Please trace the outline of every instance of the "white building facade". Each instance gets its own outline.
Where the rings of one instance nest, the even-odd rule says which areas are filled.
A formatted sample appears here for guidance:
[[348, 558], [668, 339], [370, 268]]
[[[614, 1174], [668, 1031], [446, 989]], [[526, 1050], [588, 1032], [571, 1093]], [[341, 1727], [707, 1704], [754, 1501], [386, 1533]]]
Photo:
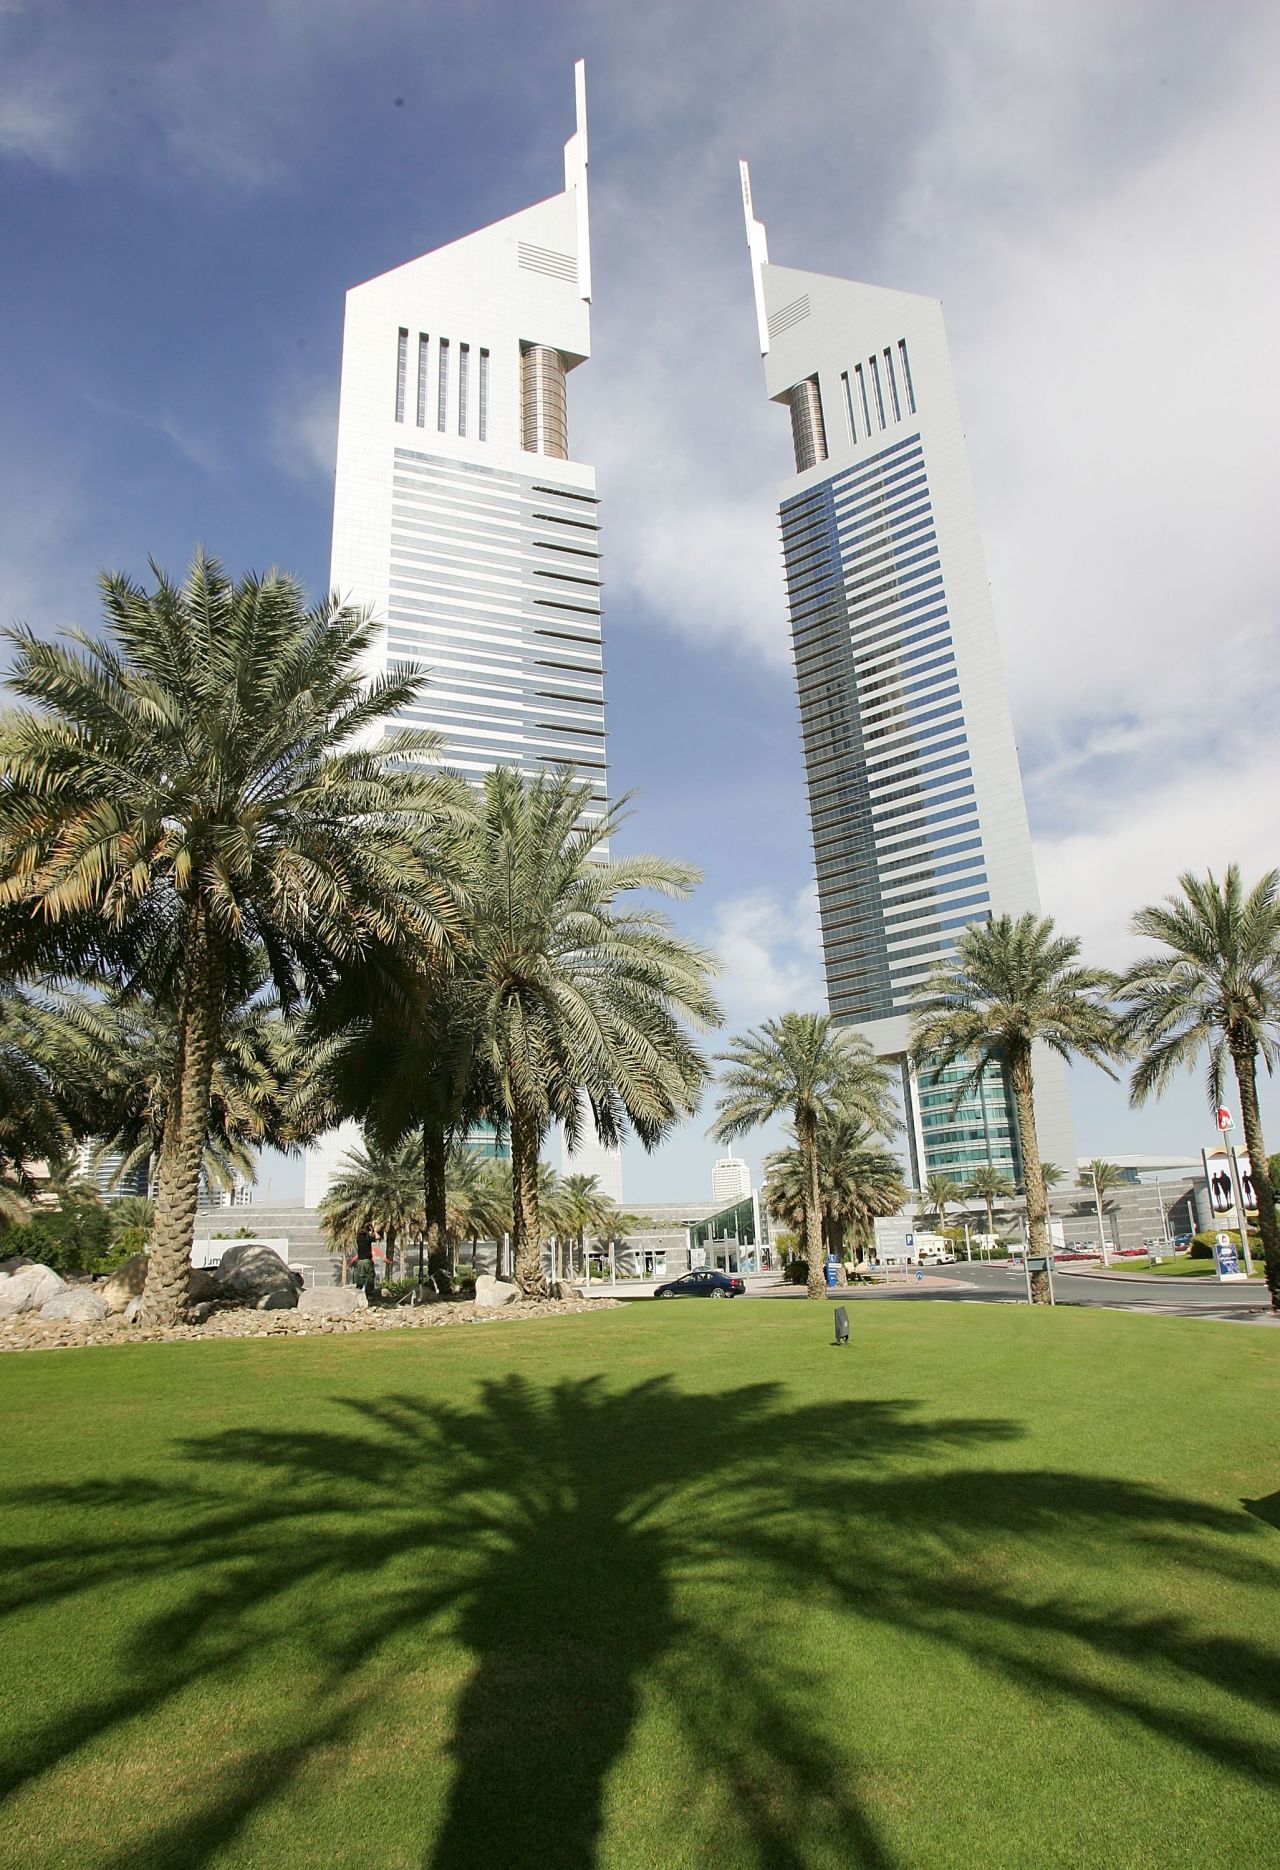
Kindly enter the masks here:
[[[589, 356], [591, 283], [584, 67], [575, 70], [577, 123], [565, 150], [563, 192], [351, 289], [347, 295], [340, 394], [331, 584], [346, 601], [368, 607], [383, 624], [370, 677], [407, 660], [427, 667], [430, 679], [418, 704], [393, 724], [435, 729], [441, 739], [440, 762], [475, 781], [500, 763], [529, 774], [571, 763], [602, 809], [607, 799], [598, 510], [594, 469], [570, 456], [568, 375]], [[305, 1200], [316, 1204], [357, 1132], [347, 1125], [308, 1153]], [[590, 1143], [564, 1164], [567, 1171], [595, 1174], [607, 1192], [621, 1197], [619, 1154]]]
[[[1017, 752], [940, 304], [917, 295], [772, 265], [743, 164], [742, 185], [758, 327], [768, 395], [790, 412], [796, 472], [780, 488], [780, 513], [829, 1003], [834, 1018], [863, 1032], [879, 1056], [901, 1062], [911, 1178], [917, 1187], [935, 1170], [962, 1180], [987, 1161], [1017, 1180], [1021, 1170], [1016, 1114], [1005, 1076], [997, 1066], [953, 1109], [960, 1069], [936, 1078], [910, 1070], [906, 1059], [911, 994], [932, 966], [951, 952], [963, 927], [994, 914], [1040, 910]], [[1064, 1066], [1036, 1052], [1038, 1138], [1043, 1159], [1068, 1167], [1076, 1154]]]

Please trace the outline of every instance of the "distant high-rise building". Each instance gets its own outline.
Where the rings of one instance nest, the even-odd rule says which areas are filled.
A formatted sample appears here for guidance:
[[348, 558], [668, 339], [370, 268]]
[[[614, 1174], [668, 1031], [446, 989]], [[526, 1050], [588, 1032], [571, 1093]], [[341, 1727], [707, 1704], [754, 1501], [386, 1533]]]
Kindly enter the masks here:
[[[420, 701], [395, 724], [435, 729], [441, 738], [441, 763], [477, 781], [498, 764], [530, 774], [571, 763], [602, 810], [607, 798], [598, 507], [594, 469], [570, 457], [567, 379], [591, 351], [585, 70], [576, 65], [576, 131], [565, 146], [564, 192], [358, 285], [346, 294], [330, 585], [349, 601], [370, 607], [383, 626], [370, 676], [407, 659], [429, 667], [431, 680]], [[345, 1125], [308, 1152], [305, 1201], [318, 1202], [357, 1132]], [[596, 1175], [606, 1192], [621, 1197], [620, 1156], [592, 1138], [563, 1167]]]
[[[988, 1160], [1017, 1179], [1021, 1170], [1016, 1114], [1006, 1075], [996, 1066], [952, 1108], [963, 1070], [916, 1074], [906, 1062], [911, 994], [931, 967], [954, 949], [961, 929], [992, 914], [1040, 911], [1024, 795], [940, 304], [921, 296], [769, 264], [764, 225], [754, 216], [746, 163], [741, 180], [767, 394], [790, 413], [796, 473], [781, 488], [781, 525], [830, 1012], [864, 1033], [879, 1056], [901, 1062], [912, 1180], [940, 1170], [960, 1179]], [[1065, 1069], [1054, 1056], [1036, 1051], [1038, 1137], [1042, 1156], [1065, 1166], [1076, 1160]]]
[[712, 1181], [712, 1200], [719, 1204], [733, 1202], [749, 1196], [751, 1192], [751, 1180], [749, 1167], [745, 1161], [730, 1155], [717, 1159], [713, 1166]]

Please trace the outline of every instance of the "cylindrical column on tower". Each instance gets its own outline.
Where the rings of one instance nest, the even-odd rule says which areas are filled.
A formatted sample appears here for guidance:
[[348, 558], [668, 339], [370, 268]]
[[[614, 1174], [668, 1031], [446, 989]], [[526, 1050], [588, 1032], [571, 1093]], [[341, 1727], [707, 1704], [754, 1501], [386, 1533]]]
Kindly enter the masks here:
[[788, 397], [791, 415], [793, 443], [797, 473], [801, 473], [827, 459], [828, 455], [818, 381], [816, 376], [801, 381], [790, 390]]
[[555, 348], [536, 344], [522, 346], [521, 366], [522, 447], [527, 451], [564, 459], [568, 458], [567, 433], [567, 399], [564, 358]]

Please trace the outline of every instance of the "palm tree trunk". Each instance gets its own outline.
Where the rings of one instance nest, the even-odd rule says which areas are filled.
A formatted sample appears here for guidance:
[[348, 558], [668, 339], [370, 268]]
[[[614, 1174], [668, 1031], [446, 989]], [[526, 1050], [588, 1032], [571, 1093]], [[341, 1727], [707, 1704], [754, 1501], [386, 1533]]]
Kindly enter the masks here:
[[[1242, 1125], [1249, 1158], [1257, 1205], [1258, 1227], [1262, 1239], [1266, 1281], [1273, 1310], [1280, 1311], [1280, 1232], [1277, 1226], [1275, 1194], [1271, 1184], [1257, 1095], [1256, 1072], [1256, 1051], [1247, 1046], [1232, 1052], [1240, 1099]], [[1243, 1235], [1246, 1224], [1245, 1215], [1239, 1217]]]
[[[1036, 1130], [1034, 1103], [1034, 1086], [1030, 1047], [1026, 1046], [1009, 1057], [1009, 1071], [1017, 1108], [1027, 1209], [1029, 1241], [1028, 1252], [1043, 1257], [1049, 1252], [1047, 1202]], [[1050, 1280], [1047, 1272], [1035, 1272], [1030, 1279], [1032, 1303], [1045, 1304], [1050, 1303]]]
[[512, 1239], [515, 1281], [526, 1296], [539, 1296], [544, 1286], [540, 1252], [540, 1223], [537, 1177], [540, 1136], [536, 1121], [517, 1105], [511, 1119], [512, 1188], [513, 1192]]
[[988, 1253], [991, 1251], [991, 1244], [995, 1236], [994, 1220], [993, 1197], [988, 1193], [984, 1198], [987, 1220]]
[[822, 1299], [825, 1295], [825, 1278], [823, 1260], [823, 1239], [816, 1121], [810, 1117], [801, 1118], [797, 1113], [795, 1127], [804, 1172], [806, 1249], [808, 1270], [807, 1291], [809, 1299]]
[[[428, 1270], [431, 1256], [443, 1249], [447, 1228], [446, 1161], [445, 1137], [443, 1127], [425, 1120], [422, 1127], [424, 1230]], [[419, 1262], [419, 1282], [423, 1278], [422, 1255], [420, 1249]]]
[[187, 979], [179, 1015], [177, 1061], [160, 1156], [156, 1204], [146, 1279], [138, 1322], [143, 1329], [170, 1328], [183, 1322], [188, 1298], [190, 1262], [208, 1120], [213, 1072], [222, 1026], [222, 996], [220, 983], [197, 909], [188, 916], [186, 947]]

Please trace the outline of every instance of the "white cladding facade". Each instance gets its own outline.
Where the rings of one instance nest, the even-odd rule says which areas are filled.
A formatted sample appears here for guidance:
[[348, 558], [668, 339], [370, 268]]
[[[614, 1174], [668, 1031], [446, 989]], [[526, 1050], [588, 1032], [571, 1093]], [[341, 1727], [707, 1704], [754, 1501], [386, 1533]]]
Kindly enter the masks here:
[[[589, 355], [591, 292], [584, 67], [575, 70], [577, 128], [565, 147], [564, 192], [350, 289], [346, 296], [330, 585], [384, 622], [369, 676], [408, 660], [430, 672], [420, 703], [395, 723], [434, 729], [441, 738], [440, 762], [474, 780], [501, 763], [527, 774], [570, 763], [603, 807], [607, 797], [598, 520], [594, 469], [569, 457], [566, 378]], [[307, 1156], [306, 1201], [318, 1202], [351, 1138], [334, 1134]], [[586, 1148], [564, 1168], [597, 1175], [608, 1192], [621, 1196], [618, 1152]]]
[[[745, 165], [741, 176], [767, 394], [790, 409], [797, 471], [780, 489], [782, 533], [830, 1010], [837, 1020], [863, 1031], [881, 1057], [902, 1059], [913, 1181], [940, 1170], [962, 1179], [983, 1161], [1019, 1174], [1015, 1113], [998, 1070], [954, 1111], [955, 1082], [918, 1082], [905, 1068], [911, 995], [932, 965], [950, 953], [963, 926], [993, 914], [1040, 910], [1019, 765], [941, 309], [932, 299], [770, 264]], [[1036, 1055], [1040, 1154], [1065, 1167], [1076, 1159], [1064, 1068], [1054, 1057]]]

